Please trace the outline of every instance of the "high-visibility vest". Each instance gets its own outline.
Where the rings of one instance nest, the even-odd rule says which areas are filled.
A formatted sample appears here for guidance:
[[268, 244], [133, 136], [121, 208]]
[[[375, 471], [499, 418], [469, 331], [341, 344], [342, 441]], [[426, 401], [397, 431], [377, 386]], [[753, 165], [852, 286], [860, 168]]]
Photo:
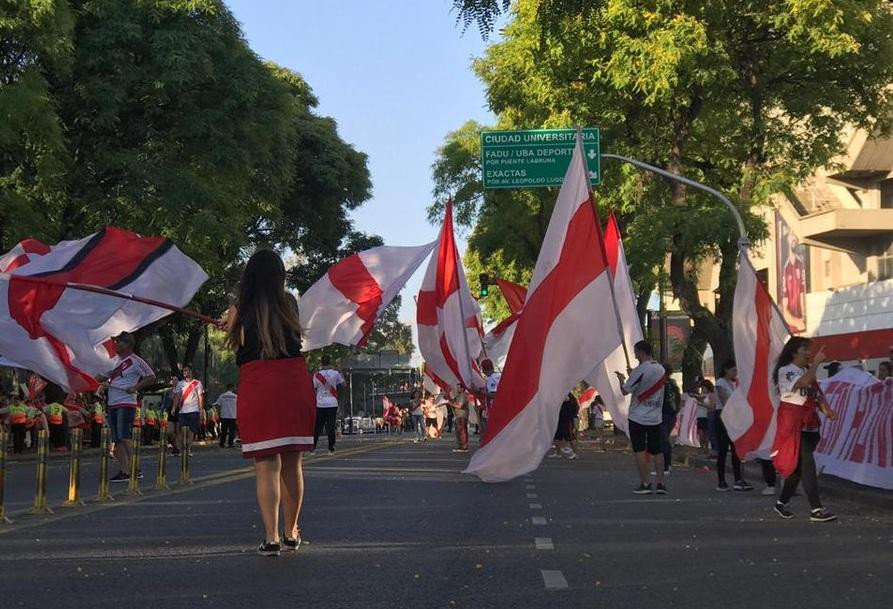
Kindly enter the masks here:
[[13, 424], [26, 424], [28, 417], [26, 408], [22, 403], [10, 405], [9, 409], [10, 423]]
[[141, 428], [142, 426], [142, 408], [135, 408], [135, 414], [132, 426], [134, 427]]
[[151, 427], [155, 427], [157, 423], [157, 412], [153, 409], [146, 409], [146, 424]]
[[51, 425], [60, 425], [64, 424], [64, 415], [65, 409], [63, 405], [56, 402], [47, 405], [47, 422]]
[[97, 403], [94, 407], [93, 414], [93, 421], [99, 425], [103, 425], [105, 420], [104, 413], [104, 409], [101, 404]]

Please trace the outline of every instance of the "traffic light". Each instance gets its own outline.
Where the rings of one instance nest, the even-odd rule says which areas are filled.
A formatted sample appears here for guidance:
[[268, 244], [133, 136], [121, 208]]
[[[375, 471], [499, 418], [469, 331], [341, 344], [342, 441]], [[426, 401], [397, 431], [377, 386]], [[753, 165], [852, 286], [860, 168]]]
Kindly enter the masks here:
[[479, 275], [480, 289], [480, 297], [483, 298], [487, 296], [489, 292], [490, 278], [487, 273], [482, 273]]

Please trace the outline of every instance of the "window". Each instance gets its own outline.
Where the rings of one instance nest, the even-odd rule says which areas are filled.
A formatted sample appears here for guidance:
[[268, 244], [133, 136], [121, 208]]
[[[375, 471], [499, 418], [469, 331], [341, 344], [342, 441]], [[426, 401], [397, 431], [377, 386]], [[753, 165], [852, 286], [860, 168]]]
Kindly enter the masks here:
[[880, 182], [880, 207], [883, 209], [893, 209], [893, 180], [889, 179]]
[[893, 278], [893, 244], [880, 253], [877, 258], [878, 272], [878, 280], [884, 280]]

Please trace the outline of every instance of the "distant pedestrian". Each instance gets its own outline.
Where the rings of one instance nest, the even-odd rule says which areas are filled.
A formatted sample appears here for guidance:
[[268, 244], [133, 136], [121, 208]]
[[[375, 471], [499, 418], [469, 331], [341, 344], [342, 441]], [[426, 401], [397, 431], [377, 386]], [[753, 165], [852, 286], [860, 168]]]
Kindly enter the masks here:
[[495, 371], [493, 363], [490, 359], [485, 359], [480, 362], [481, 369], [485, 376], [485, 402], [480, 417], [480, 432], [482, 436], [486, 431], [487, 424], [489, 419], [490, 409], [495, 400], [501, 379], [501, 373]]
[[577, 415], [579, 410], [579, 402], [570, 392], [566, 397], [561, 406], [556, 431], [554, 437], [554, 452], [548, 456], [558, 457], [563, 456], [569, 459], [573, 460], [578, 458], [576, 447], [576, 437], [574, 427], [574, 419]]
[[[628, 381], [620, 371], [615, 371], [624, 395], [632, 394], [628, 416], [629, 434], [640, 479], [640, 485], [633, 490], [637, 494], [667, 494], [668, 491], [664, 483], [664, 467], [661, 443], [661, 429], [665, 373], [664, 367], [654, 360], [652, 346], [644, 340], [634, 344], [634, 353], [639, 365], [631, 371]], [[656, 488], [652, 490], [647, 454], [651, 455], [655, 462]]]
[[316, 450], [320, 433], [325, 427], [328, 438], [328, 451], [331, 455], [335, 452], [336, 432], [336, 420], [338, 409], [338, 386], [346, 383], [345, 379], [340, 372], [332, 368], [332, 361], [330, 355], [323, 355], [321, 363], [322, 368], [313, 375], [313, 384], [316, 395], [316, 416], [314, 432], [313, 451]]
[[671, 376], [673, 372], [672, 367], [668, 364], [664, 364], [665, 378], [664, 396], [662, 409], [661, 438], [662, 452], [664, 459], [664, 469], [665, 475], [669, 475], [671, 470], [672, 458], [672, 445], [670, 438], [672, 432], [675, 426], [676, 421], [681, 405], [681, 392], [678, 386]]
[[[263, 556], [278, 556], [281, 550], [297, 551], [301, 542], [299, 522], [304, 492], [302, 454], [312, 448], [316, 402], [312, 382], [301, 353], [301, 331], [297, 301], [285, 288], [286, 271], [281, 258], [271, 250], [260, 250], [248, 260], [240, 282], [237, 304], [228, 310], [226, 324], [229, 344], [235, 352], [240, 373], [237, 419], [244, 457], [254, 459], [257, 482], [257, 497], [264, 528], [264, 539], [256, 551]], [[280, 540], [279, 515], [283, 513], [282, 536]]]
[[467, 391], [461, 387], [453, 391], [451, 406], [455, 428], [457, 443], [457, 448], [452, 451], [463, 453], [468, 452], [468, 421], [470, 406], [469, 397]]
[[772, 378], [779, 391], [780, 403], [777, 413], [776, 435], [772, 446], [773, 462], [777, 471], [786, 479], [774, 509], [779, 516], [786, 519], [793, 518], [794, 514], [787, 509], [787, 505], [801, 481], [811, 508], [810, 520], [814, 522], [826, 522], [835, 520], [836, 516], [824, 509], [821, 504], [815, 460], [813, 453], [820, 440], [820, 423], [816, 410], [820, 410], [831, 420], [837, 420], [837, 414], [831, 409], [817, 385], [816, 371], [824, 360], [824, 354], [822, 348], [813, 356], [811, 352], [811, 340], [801, 337], [791, 337], [784, 346], [772, 373]]
[[425, 423], [425, 430], [426, 438], [437, 438], [438, 436], [437, 406], [435, 404], [435, 396], [429, 395], [424, 401], [422, 406]]
[[737, 368], [734, 360], [727, 360], [722, 366], [715, 386], [716, 402], [715, 407], [712, 413], [717, 441], [717, 491], [726, 491], [730, 490], [725, 477], [726, 456], [731, 452], [731, 459], [735, 482], [733, 487], [734, 491], [750, 491], [754, 488], [744, 480], [740, 460], [721, 417], [722, 410], [737, 386]]
[[412, 392], [411, 403], [411, 413], [412, 427], [416, 434], [416, 437], [413, 442], [425, 441], [427, 438], [424, 429], [424, 414], [423, 401], [419, 394], [425, 390], [417, 389]]
[[234, 384], [228, 384], [224, 393], [220, 394], [214, 404], [220, 409], [220, 421], [221, 427], [219, 441], [219, 446], [222, 447], [226, 446], [233, 447], [236, 434], [237, 404], [237, 395], [234, 391]]
[[878, 364], [877, 376], [878, 380], [883, 381], [893, 376], [892, 371], [893, 373], [893, 367], [889, 361], [883, 361]]
[[193, 378], [193, 368], [189, 365], [182, 365], [182, 371], [183, 379], [177, 383], [173, 396], [174, 402], [172, 408], [173, 412], [177, 415], [179, 447], [180, 451], [184, 451], [182, 429], [188, 429], [187, 434], [192, 434], [193, 439], [202, 433], [201, 424], [201, 412], [204, 412], [204, 389], [200, 380]]

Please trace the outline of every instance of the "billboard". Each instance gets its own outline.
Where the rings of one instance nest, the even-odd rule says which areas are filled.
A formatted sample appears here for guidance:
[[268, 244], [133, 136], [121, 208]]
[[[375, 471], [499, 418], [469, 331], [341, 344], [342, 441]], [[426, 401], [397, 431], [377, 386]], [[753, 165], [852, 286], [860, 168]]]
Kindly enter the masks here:
[[803, 332], [806, 328], [805, 306], [807, 289], [808, 265], [807, 247], [799, 243], [798, 239], [780, 213], [776, 210], [775, 217], [776, 269], [776, 297], [784, 318], [793, 333]]

